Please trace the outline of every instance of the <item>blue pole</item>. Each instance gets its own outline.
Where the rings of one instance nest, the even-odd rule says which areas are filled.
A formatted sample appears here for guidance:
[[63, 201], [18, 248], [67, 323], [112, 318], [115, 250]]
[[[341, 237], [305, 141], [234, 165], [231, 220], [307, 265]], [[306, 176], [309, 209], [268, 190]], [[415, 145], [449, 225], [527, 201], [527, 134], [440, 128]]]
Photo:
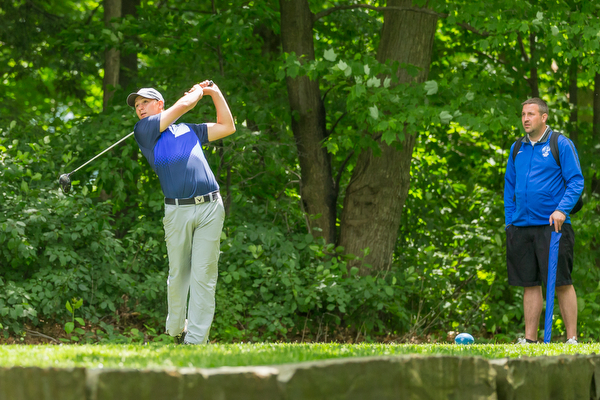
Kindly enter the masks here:
[[551, 237], [548, 263], [548, 267], [546, 291], [546, 305], [545, 314], [544, 337], [544, 343], [551, 343], [553, 321], [554, 303], [556, 278], [558, 257], [560, 239], [562, 235], [561, 233], [557, 233], [553, 230]]

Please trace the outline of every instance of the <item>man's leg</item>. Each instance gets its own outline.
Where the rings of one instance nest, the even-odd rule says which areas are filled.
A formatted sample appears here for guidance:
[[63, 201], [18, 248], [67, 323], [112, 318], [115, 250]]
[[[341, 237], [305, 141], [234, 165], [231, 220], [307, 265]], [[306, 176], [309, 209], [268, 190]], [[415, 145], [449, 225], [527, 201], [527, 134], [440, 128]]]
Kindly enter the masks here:
[[193, 236], [192, 258], [191, 262], [192, 266], [190, 286], [190, 301], [188, 315], [188, 333], [185, 339], [185, 343], [198, 344], [205, 344], [208, 339], [211, 325], [213, 320], [215, 308], [215, 296], [218, 273], [218, 263], [220, 251], [220, 240], [225, 214], [221, 199], [213, 202], [196, 206], [196, 221], [198, 225]]
[[169, 272], [167, 284], [168, 304], [168, 313], [166, 323], [166, 330], [169, 335], [176, 336], [184, 331], [187, 301], [190, 284], [192, 232], [193, 228], [191, 222], [193, 214], [193, 206], [183, 206], [165, 205], [165, 215], [163, 221], [165, 232], [165, 238], [167, 247], [169, 264]]
[[556, 293], [560, 307], [561, 315], [564, 322], [568, 339], [572, 338], [577, 336], [577, 314], [578, 310], [576, 293], [574, 289], [573, 285], [556, 286]]
[[523, 303], [524, 307], [525, 333], [525, 338], [530, 340], [537, 341], [538, 337], [538, 328], [543, 306], [542, 286], [534, 286], [532, 287], [524, 287]]
[[534, 246], [536, 234], [539, 229], [536, 227], [518, 227], [510, 225], [506, 230], [507, 258], [507, 268], [509, 284], [513, 286], [519, 286], [524, 288], [523, 299], [523, 304], [525, 328], [525, 339], [537, 342], [539, 322], [543, 306], [543, 302], [540, 272], [538, 266], [538, 260]]

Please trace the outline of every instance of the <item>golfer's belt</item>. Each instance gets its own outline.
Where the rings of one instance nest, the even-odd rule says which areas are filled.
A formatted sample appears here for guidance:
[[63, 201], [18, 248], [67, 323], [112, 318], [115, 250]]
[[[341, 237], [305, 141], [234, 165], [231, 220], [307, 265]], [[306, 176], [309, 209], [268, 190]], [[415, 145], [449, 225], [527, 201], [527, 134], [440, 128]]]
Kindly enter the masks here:
[[185, 205], [200, 204], [217, 200], [219, 197], [219, 192], [218, 190], [202, 196], [198, 196], [191, 198], [178, 199], [170, 198], [165, 198], [164, 203], [170, 205]]

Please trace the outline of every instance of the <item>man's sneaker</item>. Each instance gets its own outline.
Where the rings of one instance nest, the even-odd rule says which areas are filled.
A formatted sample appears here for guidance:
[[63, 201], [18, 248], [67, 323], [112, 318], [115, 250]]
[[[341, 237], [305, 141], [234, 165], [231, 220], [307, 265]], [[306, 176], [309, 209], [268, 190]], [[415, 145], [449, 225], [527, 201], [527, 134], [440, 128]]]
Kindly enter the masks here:
[[518, 338], [517, 343], [517, 344], [522, 345], [535, 344], [538, 342], [536, 341], [531, 340], [524, 338]]
[[176, 345], [180, 345], [185, 343], [184, 340], [187, 333], [187, 331], [183, 331], [183, 332], [176, 336], [174, 336], [174, 342]]
[[573, 337], [568, 339], [565, 343], [568, 344], [573, 344], [577, 345], [578, 343], [578, 342], [575, 336]]

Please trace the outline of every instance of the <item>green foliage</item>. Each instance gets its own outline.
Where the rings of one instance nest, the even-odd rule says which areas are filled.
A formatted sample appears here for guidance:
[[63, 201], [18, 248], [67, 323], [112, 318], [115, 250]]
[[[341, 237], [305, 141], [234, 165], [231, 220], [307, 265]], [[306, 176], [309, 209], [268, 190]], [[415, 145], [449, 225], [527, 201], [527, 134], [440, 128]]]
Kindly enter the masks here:
[[[600, 332], [600, 323], [596, 317], [600, 307], [598, 300], [600, 293], [600, 269], [598, 263], [600, 259], [600, 248], [597, 235], [600, 219], [597, 212], [600, 208], [600, 199], [595, 198], [587, 203], [584, 207], [572, 220], [573, 227], [576, 233], [574, 277], [575, 286], [578, 298], [578, 330], [585, 332]], [[559, 331], [564, 332], [564, 324], [560, 320]]]
[[[81, 318], [75, 318], [75, 311], [83, 305], [83, 299], [79, 299], [73, 298], [72, 303], [69, 301], [66, 302], [66, 308], [72, 316], [72, 321], [65, 323], [65, 331], [68, 335], [75, 330], [77, 333], [81, 334], [86, 333], [80, 328], [75, 328], [75, 321], [77, 321], [81, 326], [85, 326], [85, 321]], [[79, 340], [77, 336], [72, 336], [71, 340], [75, 341]]]
[[[55, 182], [60, 172], [54, 160], [71, 157], [67, 142], [76, 138], [61, 138], [62, 125], [56, 125], [57, 133], [39, 132], [39, 139], [17, 124], [10, 124], [11, 134], [16, 134], [21, 127], [24, 140], [12, 140], [0, 135], [3, 165], [1, 189], [3, 218], [0, 222], [0, 241], [4, 244], [0, 250], [0, 262], [3, 266], [0, 297], [0, 313], [4, 325], [16, 332], [21, 331], [24, 322], [36, 325], [42, 320], [62, 320], [66, 315], [65, 302], [75, 297], [82, 299], [81, 317], [96, 323], [105, 311], [114, 312], [120, 307], [132, 307], [143, 298], [154, 299], [159, 305], [157, 278], [163, 282], [165, 274], [161, 271], [148, 278], [140, 267], [148, 260], [156, 261], [156, 252], [162, 250], [156, 239], [148, 237], [145, 221], [141, 217], [124, 242], [115, 236], [114, 204], [88, 196], [93, 190], [84, 185], [80, 191], [76, 181], [73, 195], [63, 196]], [[140, 308], [150, 319], [162, 313], [146, 309], [143, 301]], [[68, 325], [67, 330], [80, 329]], [[164, 252], [158, 259], [164, 261]], [[68, 317], [75, 317], [71, 311]]]
[[383, 335], [390, 331], [403, 332], [409, 327], [409, 313], [403, 304], [407, 297], [406, 289], [402, 284], [405, 273], [395, 270], [384, 276], [373, 276], [359, 277], [357, 268], [347, 268], [347, 256], [343, 256], [343, 249], [320, 243], [307, 234], [288, 235], [276, 228], [257, 224], [244, 223], [232, 230], [222, 246], [223, 253], [220, 263], [220, 279], [217, 294], [217, 312], [215, 318], [215, 337], [220, 340], [272, 341], [288, 337], [325, 338], [328, 331], [331, 336], [337, 330], [352, 328], [370, 337], [374, 334]]

